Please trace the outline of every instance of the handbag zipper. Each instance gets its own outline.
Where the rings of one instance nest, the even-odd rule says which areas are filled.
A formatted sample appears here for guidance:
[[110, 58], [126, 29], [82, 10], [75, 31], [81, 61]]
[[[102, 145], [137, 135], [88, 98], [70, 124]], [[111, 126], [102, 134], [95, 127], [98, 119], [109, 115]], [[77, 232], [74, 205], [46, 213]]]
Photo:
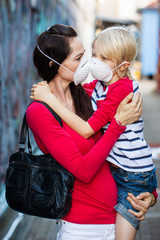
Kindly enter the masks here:
[[[56, 168], [51, 166], [52, 167], [44, 167], [46, 166], [43, 167], [31, 164], [32, 163], [27, 163], [23, 161], [13, 161], [9, 164], [20, 165], [24, 165], [30, 167], [36, 168], [39, 169], [54, 170], [58, 171], [58, 172], [62, 173], [64, 172]], [[65, 170], [70, 174], [66, 169]]]

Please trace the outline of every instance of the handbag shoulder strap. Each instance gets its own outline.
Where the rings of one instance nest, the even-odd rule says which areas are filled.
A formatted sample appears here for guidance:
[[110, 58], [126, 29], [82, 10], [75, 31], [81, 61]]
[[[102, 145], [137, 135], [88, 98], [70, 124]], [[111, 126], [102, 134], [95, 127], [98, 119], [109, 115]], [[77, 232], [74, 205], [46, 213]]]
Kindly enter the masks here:
[[[23, 118], [23, 119], [20, 135], [19, 145], [19, 149], [20, 151], [24, 151], [26, 146], [26, 136], [28, 132], [28, 148], [30, 153], [32, 153], [32, 147], [30, 142], [29, 133], [28, 125], [26, 119], [26, 111]], [[57, 115], [55, 111], [47, 104], [45, 102], [39, 101], [34, 101], [32, 102], [31, 102], [28, 106], [34, 102], [38, 102], [42, 104], [51, 112], [54, 117], [59, 123], [61, 127], [63, 126], [61, 118]]]

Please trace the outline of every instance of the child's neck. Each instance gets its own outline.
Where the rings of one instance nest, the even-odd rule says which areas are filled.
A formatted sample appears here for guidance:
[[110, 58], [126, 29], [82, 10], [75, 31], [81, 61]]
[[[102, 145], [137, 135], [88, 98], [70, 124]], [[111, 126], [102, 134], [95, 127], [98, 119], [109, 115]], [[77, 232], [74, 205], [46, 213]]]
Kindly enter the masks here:
[[108, 86], [118, 81], [120, 78], [118, 75], [114, 75], [110, 81], [109, 82], [105, 82], [105, 85]]

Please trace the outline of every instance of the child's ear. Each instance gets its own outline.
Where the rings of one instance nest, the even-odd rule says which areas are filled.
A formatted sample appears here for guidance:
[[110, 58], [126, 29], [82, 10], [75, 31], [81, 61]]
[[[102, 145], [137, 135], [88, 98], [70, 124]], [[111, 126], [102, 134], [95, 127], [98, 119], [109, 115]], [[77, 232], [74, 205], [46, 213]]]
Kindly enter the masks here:
[[120, 71], [123, 71], [130, 66], [130, 62], [126, 62], [120, 67]]

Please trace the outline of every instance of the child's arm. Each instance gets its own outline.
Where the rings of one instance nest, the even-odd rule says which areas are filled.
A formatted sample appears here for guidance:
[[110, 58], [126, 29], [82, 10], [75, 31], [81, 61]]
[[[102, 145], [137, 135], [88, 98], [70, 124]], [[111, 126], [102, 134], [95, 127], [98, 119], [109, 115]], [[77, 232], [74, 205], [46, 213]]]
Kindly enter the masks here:
[[39, 100], [45, 102], [59, 115], [61, 119], [75, 131], [81, 135], [82, 137], [87, 138], [94, 134], [95, 133], [88, 123], [89, 122], [85, 121], [82, 119], [77, 115], [65, 107], [55, 96], [51, 91], [47, 83], [41, 82], [41, 83], [37, 85], [33, 85], [33, 89], [32, 87], [31, 91], [34, 92], [34, 96], [32, 93], [30, 99]]
[[35, 85], [34, 89], [33, 87], [34, 95], [30, 98], [40, 100], [46, 102], [64, 121], [68, 125], [75, 131], [81, 135], [83, 137], [87, 138], [94, 134], [94, 133], [98, 131], [109, 122], [111, 121], [116, 113], [117, 108], [122, 100], [132, 91], [132, 88], [127, 86], [124, 84], [120, 84], [115, 87], [112, 87], [108, 94], [106, 99], [98, 108], [94, 113], [92, 117], [87, 121], [85, 121], [75, 114], [69, 110], [52, 94], [48, 84], [47, 84], [43, 82], [37, 85]]
[[113, 84], [108, 87], [108, 90], [107, 95], [105, 99], [101, 101], [99, 100], [97, 104], [98, 104], [97, 109], [93, 114], [88, 121], [89, 124], [94, 131], [95, 132], [96, 132], [106, 125], [107, 123], [111, 122], [115, 115], [118, 107], [121, 102], [126, 96], [132, 92], [133, 92], [132, 82], [126, 82], [125, 80], [123, 81], [117, 82], [117, 84]]

